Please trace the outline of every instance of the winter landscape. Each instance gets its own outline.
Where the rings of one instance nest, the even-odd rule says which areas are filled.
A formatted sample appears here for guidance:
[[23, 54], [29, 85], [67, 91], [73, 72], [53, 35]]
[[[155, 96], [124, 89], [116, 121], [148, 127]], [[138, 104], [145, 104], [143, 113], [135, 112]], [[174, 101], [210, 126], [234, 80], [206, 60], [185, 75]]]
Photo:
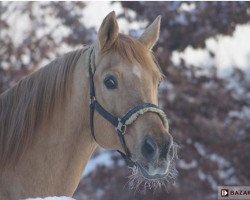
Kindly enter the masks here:
[[178, 175], [174, 183], [170, 183], [164, 188], [155, 191], [139, 189], [131, 190], [128, 180], [130, 171], [118, 153], [99, 148], [94, 154], [83, 174], [82, 179], [73, 197], [78, 200], [129, 200], [161, 200], [172, 199], [179, 200], [183, 199], [190, 200], [198, 199], [209, 200], [217, 199], [218, 185], [250, 185], [250, 59], [250, 2], [244, 2], [47, 2], [0, 2], [0, 93], [4, 92], [23, 77], [37, 69], [42, 67], [55, 58], [69, 51], [79, 48], [84, 44], [89, 44], [96, 39], [97, 31], [103, 18], [112, 10], [116, 11], [121, 31], [134, 37], [139, 37], [143, 29], [160, 14], [162, 18], [160, 39], [153, 51], [165, 76], [164, 80], [159, 87], [159, 97], [160, 105], [167, 114], [170, 124], [171, 133], [179, 145], [177, 167]]

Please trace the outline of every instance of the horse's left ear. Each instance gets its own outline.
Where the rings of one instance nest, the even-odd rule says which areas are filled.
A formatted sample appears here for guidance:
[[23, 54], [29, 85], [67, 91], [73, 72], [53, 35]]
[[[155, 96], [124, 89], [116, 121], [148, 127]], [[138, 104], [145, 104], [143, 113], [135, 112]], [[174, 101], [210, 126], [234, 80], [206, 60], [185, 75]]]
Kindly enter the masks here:
[[102, 50], [108, 48], [114, 43], [118, 36], [119, 31], [119, 27], [117, 22], [115, 12], [113, 11], [107, 15], [104, 19], [98, 32], [98, 37], [100, 45], [100, 49]]
[[150, 50], [150, 48], [151, 50], [159, 38], [160, 29], [161, 17], [160, 15], [159, 15], [150, 26], [149, 25], [139, 39], [139, 41], [143, 43], [146, 48]]

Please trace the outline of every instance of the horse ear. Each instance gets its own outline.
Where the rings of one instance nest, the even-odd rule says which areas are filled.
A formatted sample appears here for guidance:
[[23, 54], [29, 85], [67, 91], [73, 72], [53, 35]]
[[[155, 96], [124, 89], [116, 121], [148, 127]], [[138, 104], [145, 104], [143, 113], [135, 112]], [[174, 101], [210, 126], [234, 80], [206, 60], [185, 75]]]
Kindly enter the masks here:
[[119, 27], [117, 22], [115, 12], [113, 11], [107, 15], [104, 19], [98, 32], [98, 37], [100, 45], [101, 50], [105, 48], [108, 48], [114, 43], [118, 36], [119, 31]]
[[154, 21], [151, 25], [149, 25], [139, 39], [139, 41], [145, 45], [149, 50], [151, 50], [159, 38], [160, 28], [161, 18], [160, 14]]

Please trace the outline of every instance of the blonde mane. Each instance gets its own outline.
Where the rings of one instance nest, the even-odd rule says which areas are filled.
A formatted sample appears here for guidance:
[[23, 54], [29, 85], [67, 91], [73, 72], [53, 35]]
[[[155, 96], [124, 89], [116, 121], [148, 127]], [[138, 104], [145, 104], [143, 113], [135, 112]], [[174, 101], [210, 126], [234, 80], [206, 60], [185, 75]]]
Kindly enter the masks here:
[[49, 119], [53, 112], [55, 105], [62, 105], [65, 99], [66, 92], [70, 91], [70, 84], [74, 68], [83, 50], [77, 50], [67, 54], [60, 58], [56, 59], [44, 67], [21, 80], [12, 88], [0, 95], [0, 168], [11, 161], [16, 162], [20, 157], [26, 148], [31, 142], [35, 131], [44, 119]]
[[[66, 95], [69, 96], [71, 89], [72, 77], [76, 63], [84, 50], [86, 50], [86, 46], [85, 48], [71, 52], [60, 58], [56, 59], [44, 67], [28, 76], [20, 81], [12, 88], [0, 95], [0, 167], [17, 162], [36, 134], [34, 134], [39, 125], [45, 120], [49, 120], [56, 106], [62, 106], [65, 101]], [[134, 63], [135, 61], [139, 63], [144, 67], [151, 68], [152, 72], [152, 76], [156, 76], [161, 77], [162, 75], [158, 68], [155, 66], [154, 57], [151, 51], [147, 50], [140, 42], [128, 36], [121, 34], [120, 33], [118, 38], [110, 49], [102, 49], [103, 54], [110, 52], [118, 52], [121, 56], [123, 58], [129, 62]]]

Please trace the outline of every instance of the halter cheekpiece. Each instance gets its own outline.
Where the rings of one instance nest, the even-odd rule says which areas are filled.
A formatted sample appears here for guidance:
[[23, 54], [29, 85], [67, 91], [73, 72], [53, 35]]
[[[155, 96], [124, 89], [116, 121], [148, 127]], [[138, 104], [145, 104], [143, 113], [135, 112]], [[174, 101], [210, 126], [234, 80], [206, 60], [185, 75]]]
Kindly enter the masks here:
[[143, 114], [147, 112], [152, 112], [157, 113], [160, 117], [165, 127], [167, 126], [167, 121], [166, 114], [156, 105], [149, 103], [142, 103], [136, 106], [130, 110], [123, 116], [121, 118], [113, 115], [101, 106], [97, 100], [95, 94], [94, 78], [94, 74], [95, 66], [94, 68], [95, 57], [93, 51], [94, 53], [94, 47], [90, 47], [91, 49], [89, 55], [89, 67], [88, 65], [90, 88], [90, 100], [89, 104], [90, 108], [90, 120], [91, 134], [97, 143], [94, 131], [94, 116], [95, 110], [104, 118], [112, 124], [115, 128], [115, 129], [125, 153], [118, 151], [125, 160], [128, 165], [131, 166], [135, 165], [135, 162], [131, 160], [131, 155], [129, 150], [126, 144], [125, 138], [124, 136], [126, 132], [126, 127], [131, 124], [136, 120], [138, 116]]

